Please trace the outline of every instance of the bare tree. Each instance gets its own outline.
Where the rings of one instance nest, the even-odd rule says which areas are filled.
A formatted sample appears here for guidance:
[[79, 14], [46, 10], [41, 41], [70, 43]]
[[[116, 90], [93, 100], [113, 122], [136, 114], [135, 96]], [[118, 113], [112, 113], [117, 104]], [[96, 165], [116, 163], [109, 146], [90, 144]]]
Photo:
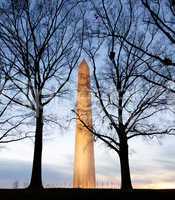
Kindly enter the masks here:
[[[11, 68], [6, 71], [6, 73], [3, 73], [4, 69], [3, 63], [1, 58], [0, 78], [0, 126], [0, 144], [5, 144], [11, 142], [19, 141], [23, 139], [25, 139], [31, 137], [28, 132], [24, 131], [24, 129], [21, 133], [20, 128], [24, 125], [24, 121], [27, 119], [27, 115], [23, 116], [22, 120], [21, 117], [17, 112], [13, 114], [10, 113], [13, 111], [14, 111], [12, 104], [12, 100], [7, 99], [6, 100], [2, 94], [4, 91], [11, 89], [6, 87], [8, 80], [9, 80], [6, 74], [9, 74], [11, 70]], [[13, 99], [13, 98], [15, 95], [11, 98]]]
[[[162, 136], [166, 134], [173, 135], [174, 133], [174, 128], [168, 127], [161, 127], [160, 124], [155, 122], [157, 114], [168, 108], [165, 102], [166, 90], [161, 88], [154, 84], [143, 79], [142, 75], [150, 76], [158, 83], [163, 85], [167, 81], [153, 73], [147, 68], [146, 61], [150, 63], [154, 62], [154, 58], [150, 58], [145, 52], [135, 48], [126, 41], [120, 37], [116, 37], [119, 31], [126, 39], [129, 34], [133, 44], [136, 43], [141, 50], [145, 44], [145, 38], [146, 34], [139, 37], [137, 34], [139, 22], [132, 9], [133, 5], [130, 0], [125, 8], [124, 5], [127, 3], [100, 0], [102, 1], [91, 1], [92, 7], [94, 11], [95, 26], [89, 26], [89, 31], [86, 35], [91, 36], [86, 38], [84, 50], [89, 57], [93, 68], [94, 85], [93, 92], [97, 100], [100, 110], [98, 115], [97, 124], [93, 130], [84, 123], [80, 116], [78, 116], [81, 121], [87, 128], [91, 130], [94, 135], [105, 143], [118, 154], [120, 160], [121, 172], [121, 190], [131, 190], [132, 186], [130, 177], [128, 141], [135, 138], [135, 137], [142, 136], [150, 138], [155, 137]], [[102, 60], [106, 60], [105, 67], [102, 67]]]
[[29, 188], [34, 189], [42, 188], [41, 168], [43, 131], [43, 126], [46, 119], [44, 115], [45, 109], [44, 109], [54, 98], [63, 96], [67, 91], [66, 85], [69, 80], [71, 73], [79, 58], [81, 51], [81, 42], [77, 43], [77, 39], [81, 39], [77, 33], [81, 26], [81, 22], [77, 12], [76, 13], [77, 6], [82, 2], [73, 0], [67, 1], [63, 0], [49, 1], [44, 0], [36, 1], [26, 0], [28, 1], [9, 1], [4, 4], [1, 1], [1, 9], [0, 23], [1, 27], [0, 34], [0, 42], [2, 46], [0, 53], [0, 55], [3, 59], [7, 69], [11, 66], [13, 66], [10, 75], [6, 74], [10, 82], [11, 87], [13, 87], [13, 91], [2, 92], [3, 96], [7, 99], [11, 101], [17, 106], [33, 114], [35, 118], [35, 135], [34, 152], [32, 174], [31, 180]]
[[[157, 55], [156, 59], [159, 63], [159, 65], [148, 65], [149, 69], [153, 72], [167, 81], [167, 84], [163, 85], [159, 85], [156, 81], [153, 81], [150, 77], [148, 80], [148, 77], [143, 77], [147, 80], [164, 88], [165, 88], [172, 93], [175, 93], [174, 87], [175, 79], [174, 74], [174, 70], [175, 62], [173, 54], [174, 54], [175, 34], [175, 3], [173, 0], [159, 1], [152, 1], [142, 0], [142, 5], [145, 13], [145, 17], [142, 21], [152, 29], [157, 29], [157, 30], [161, 36], [158, 40], [157, 38], [157, 43], [161, 43], [161, 45], [165, 47], [163, 52], [159, 53], [153, 49], [151, 54], [148, 56], [153, 57], [153, 55]], [[142, 48], [141, 51], [143, 50]]]
[[13, 189], [18, 189], [19, 185], [19, 182], [17, 181], [16, 180], [13, 184]]
[[[100, 33], [100, 38], [105, 35], [112, 36], [120, 40], [124, 40], [129, 45], [145, 54], [149, 58], [155, 59], [150, 65], [150, 63], [145, 60], [147, 67], [150, 70], [158, 76], [166, 80], [167, 83], [161, 84], [155, 80], [151, 79], [151, 77], [143, 76], [146, 80], [151, 82], [167, 90], [172, 93], [175, 93], [174, 86], [174, 71], [175, 61], [173, 57], [174, 52], [175, 30], [174, 23], [175, 25], [175, 15], [174, 11], [175, 5], [173, 0], [157, 1], [151, 1], [147, 0], [137, 1], [127, 0], [125, 1], [118, 1], [118, 8], [121, 10], [127, 10], [128, 15], [127, 19], [130, 24], [130, 28], [123, 31], [123, 27], [121, 30], [115, 27], [115, 31], [111, 28], [110, 21], [110, 16], [108, 10], [106, 10], [106, 16], [103, 20], [103, 25], [104, 31]], [[137, 29], [137, 38], [134, 43], [133, 39], [131, 28], [135, 22], [135, 19], [139, 17], [141, 19], [138, 21], [139, 25]], [[138, 42], [140, 37], [145, 37], [145, 45], [140, 46]], [[110, 1], [103, 1], [103, 4], [109, 3]], [[123, 14], [120, 12], [120, 16]]]
[[[175, 29], [174, 25], [175, 15], [175, 4], [174, 0], [158, 1], [154, 1], [142, 0], [142, 4], [143, 4], [145, 9], [148, 14], [148, 18], [147, 22], [145, 19], [145, 22], [149, 23], [157, 27], [168, 39], [172, 44], [175, 44]], [[172, 61], [170, 59], [168, 63], [168, 59], [166, 63], [172, 65]]]

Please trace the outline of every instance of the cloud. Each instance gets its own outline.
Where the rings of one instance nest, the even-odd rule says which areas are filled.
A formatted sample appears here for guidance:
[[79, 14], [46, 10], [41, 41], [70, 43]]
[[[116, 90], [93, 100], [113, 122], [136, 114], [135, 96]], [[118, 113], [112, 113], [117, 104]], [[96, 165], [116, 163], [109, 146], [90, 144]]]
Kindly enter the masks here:
[[[175, 139], [174, 137], [167, 137], [162, 140], [163, 144], [159, 145], [152, 141], [148, 143], [140, 138], [130, 142], [131, 149], [134, 149], [136, 153], [130, 154], [130, 163], [132, 180], [134, 187], [139, 188], [175, 188], [175, 174], [174, 176], [175, 163], [174, 159], [175, 151], [174, 145]], [[70, 135], [73, 141], [74, 136], [69, 134], [57, 138], [53, 141], [47, 141], [44, 147], [43, 158], [43, 183], [45, 187], [71, 187], [72, 185], [73, 170], [74, 150], [74, 144], [70, 139]], [[0, 162], [0, 187], [13, 187], [14, 181], [19, 181], [19, 186], [22, 187], [28, 184], [30, 180], [32, 165], [32, 153], [30, 145], [27, 148], [27, 145], [22, 143], [21, 145], [10, 145], [8, 149], [1, 149]], [[95, 144], [95, 153], [96, 175], [97, 181], [106, 183], [111, 182], [115, 183], [115, 187], [120, 188], [120, 168], [118, 156], [115, 152], [109, 150], [104, 145], [97, 143], [99, 144]]]
[[[0, 187], [3, 188], [9, 188], [13, 187], [14, 183], [14, 182], [18, 182], [20, 187], [23, 187], [29, 183], [31, 174], [32, 165], [30, 162], [13, 160], [0, 160]], [[43, 164], [42, 174], [44, 175], [42, 177], [43, 181], [43, 185], [53, 187], [51, 186], [57, 187], [61, 186], [66, 183], [70, 185], [72, 180], [71, 173], [69, 173], [69, 170], [66, 166], [66, 170], [58, 166], [50, 165]]]

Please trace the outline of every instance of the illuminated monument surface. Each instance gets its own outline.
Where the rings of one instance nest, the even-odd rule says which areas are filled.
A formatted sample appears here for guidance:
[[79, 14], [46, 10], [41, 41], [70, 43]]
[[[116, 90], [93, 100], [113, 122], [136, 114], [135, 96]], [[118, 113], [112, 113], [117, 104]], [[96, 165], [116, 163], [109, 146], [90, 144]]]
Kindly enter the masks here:
[[95, 172], [94, 151], [94, 139], [92, 133], [87, 129], [86, 124], [91, 130], [92, 126], [92, 115], [91, 104], [90, 83], [90, 76], [89, 69], [88, 65], [84, 59], [79, 66], [78, 77], [77, 103], [76, 112], [77, 112], [76, 129], [75, 150], [74, 166], [73, 187], [76, 188], [95, 188]]

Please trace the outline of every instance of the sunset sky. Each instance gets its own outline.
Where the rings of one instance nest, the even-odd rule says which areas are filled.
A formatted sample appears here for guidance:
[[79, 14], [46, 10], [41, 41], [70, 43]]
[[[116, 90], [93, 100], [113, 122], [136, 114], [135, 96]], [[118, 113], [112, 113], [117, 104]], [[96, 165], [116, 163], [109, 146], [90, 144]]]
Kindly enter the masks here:
[[[175, 137], [171, 136], [160, 139], [149, 140], [142, 138], [137, 138], [130, 141], [130, 163], [132, 183], [135, 188], [175, 188], [175, 176], [174, 172], [175, 168], [175, 159], [174, 161], [175, 150], [174, 146], [175, 142]], [[43, 158], [43, 183], [45, 187], [72, 187], [73, 162], [74, 156], [75, 123], [73, 120], [69, 128], [63, 131], [58, 128], [52, 127], [45, 131], [47, 136], [44, 141]], [[16, 181], [19, 183], [19, 187], [26, 187], [30, 180], [32, 163], [33, 145], [33, 141], [28, 140], [12, 143], [0, 147], [0, 187], [4, 188], [13, 187]], [[95, 154], [96, 176], [98, 186], [107, 187], [120, 187], [120, 170], [118, 156], [116, 153], [109, 149], [103, 144], [98, 141], [95, 144]], [[59, 106], [55, 100], [54, 104], [55, 106], [51, 108], [59, 115], [64, 109], [64, 112], [70, 112], [71, 106], [75, 105], [76, 95], [69, 97], [72, 98], [72, 105], [67, 105], [62, 103]], [[164, 120], [159, 115], [158, 119], [161, 124]], [[167, 114], [167, 119], [172, 117]]]
[[[92, 147], [88, 144], [94, 140], [95, 172], [96, 176], [96, 188], [117, 188], [122, 194], [140, 189], [160, 189], [175, 189], [175, 58], [174, 54], [175, 36], [175, 1], [119, 0], [114, 1], [102, 0], [80, 1], [74, 0], [26, 1], [0, 0], [0, 92], [1, 97], [0, 122], [0, 180], [0, 192], [4, 192], [3, 188], [28, 188], [24, 190], [12, 190], [12, 192], [24, 191], [28, 194], [52, 191], [44, 188], [77, 188], [81, 193], [81, 188], [94, 188], [94, 171]], [[76, 156], [77, 164], [74, 171], [74, 161], [76, 126], [76, 118], [81, 121], [77, 128], [80, 137], [76, 140], [79, 145]], [[84, 63], [84, 67], [78, 72], [80, 62]], [[89, 71], [84, 59], [89, 66], [91, 87], [89, 85]], [[42, 182], [41, 179], [41, 153], [42, 155]], [[94, 133], [93, 138], [88, 135], [89, 131]], [[83, 129], [84, 127], [88, 129], [87, 134]], [[128, 146], [129, 148], [129, 166], [128, 163]], [[93, 126], [91, 120], [91, 104]], [[80, 81], [77, 88], [78, 76]], [[88, 91], [92, 93], [91, 99]], [[87, 141], [83, 140], [87, 135]], [[120, 163], [122, 167], [122, 174], [120, 168]], [[89, 190], [86, 190], [89, 198]]]
[[[130, 163], [133, 186], [137, 188], [175, 188], [175, 174], [174, 176], [175, 163], [174, 158], [175, 150], [174, 146], [175, 138], [171, 137], [162, 139], [162, 145], [155, 141], [148, 142], [140, 138], [130, 143]], [[73, 164], [74, 138], [74, 132], [72, 127], [72, 131], [68, 132], [63, 135], [56, 134], [44, 143], [43, 162], [43, 180], [44, 186], [49, 186], [50, 187], [55, 186], [57, 187], [67, 185], [65, 186], [70, 187], [72, 182]], [[19, 181], [19, 186], [23, 187], [29, 183], [32, 163], [32, 149], [33, 145], [32, 142], [26, 142], [21, 142], [7, 145], [1, 150], [0, 159], [0, 187], [13, 187], [15, 181]], [[120, 182], [120, 170], [117, 156], [113, 152], [106, 149], [104, 145], [97, 142], [95, 146], [96, 170], [97, 182], [104, 185], [112, 184], [119, 188]]]

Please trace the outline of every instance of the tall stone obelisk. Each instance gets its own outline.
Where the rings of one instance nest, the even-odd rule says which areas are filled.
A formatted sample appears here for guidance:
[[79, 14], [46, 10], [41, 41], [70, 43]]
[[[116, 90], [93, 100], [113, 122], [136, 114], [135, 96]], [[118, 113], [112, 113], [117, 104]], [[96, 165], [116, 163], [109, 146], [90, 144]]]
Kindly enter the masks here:
[[92, 126], [92, 115], [91, 104], [90, 83], [90, 76], [89, 69], [88, 65], [84, 59], [83, 60], [79, 66], [78, 79], [77, 101], [76, 110], [77, 115], [76, 126], [75, 152], [74, 165], [73, 187], [76, 188], [95, 188], [95, 171], [94, 150], [94, 139], [93, 135], [90, 131], [86, 126], [87, 125], [91, 130]]

